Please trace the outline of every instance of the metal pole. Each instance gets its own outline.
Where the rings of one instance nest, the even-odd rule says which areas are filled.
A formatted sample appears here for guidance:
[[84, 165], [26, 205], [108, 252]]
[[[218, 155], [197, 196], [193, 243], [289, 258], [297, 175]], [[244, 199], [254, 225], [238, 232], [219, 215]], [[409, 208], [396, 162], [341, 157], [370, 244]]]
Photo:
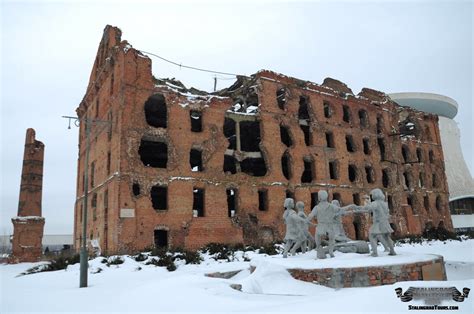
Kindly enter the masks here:
[[84, 174], [84, 202], [82, 220], [82, 242], [80, 254], [80, 288], [87, 287], [88, 265], [87, 238], [87, 222], [88, 200], [88, 174], [89, 154], [90, 128], [89, 121], [86, 117], [83, 121], [85, 122], [86, 140], [86, 144]]

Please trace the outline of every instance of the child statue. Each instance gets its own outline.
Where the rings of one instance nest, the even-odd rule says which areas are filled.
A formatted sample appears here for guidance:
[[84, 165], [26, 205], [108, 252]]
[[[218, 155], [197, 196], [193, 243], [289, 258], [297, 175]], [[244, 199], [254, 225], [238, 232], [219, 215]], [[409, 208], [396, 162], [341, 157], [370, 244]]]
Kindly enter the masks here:
[[373, 223], [369, 230], [369, 238], [371, 249], [371, 256], [378, 256], [377, 249], [379, 239], [384, 246], [389, 249], [389, 255], [396, 255], [393, 242], [389, 235], [393, 232], [389, 222], [390, 217], [388, 205], [385, 201], [385, 196], [380, 189], [371, 190], [372, 202], [365, 206], [353, 206], [357, 209], [353, 212], [368, 212], [373, 214]]

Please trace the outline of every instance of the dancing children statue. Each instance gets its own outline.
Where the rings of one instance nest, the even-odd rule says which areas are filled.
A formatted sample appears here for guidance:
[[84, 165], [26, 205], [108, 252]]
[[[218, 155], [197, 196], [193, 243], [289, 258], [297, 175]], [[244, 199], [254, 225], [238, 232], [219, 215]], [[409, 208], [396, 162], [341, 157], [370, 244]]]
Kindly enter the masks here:
[[283, 216], [284, 222], [286, 225], [286, 234], [284, 239], [285, 243], [284, 248], [283, 257], [287, 258], [289, 250], [293, 247], [294, 249], [290, 250], [293, 255], [297, 248], [298, 243], [301, 242], [301, 235], [299, 224], [307, 223], [307, 220], [299, 216], [294, 209], [294, 200], [291, 198], [286, 198], [284, 204], [285, 210]]
[[310, 221], [314, 218], [318, 220], [315, 236], [316, 247], [317, 253], [317, 258], [322, 259], [326, 258], [326, 254], [321, 244], [322, 237], [327, 235], [329, 240], [328, 246], [329, 252], [330, 257], [334, 257], [335, 233], [336, 216], [341, 214], [340, 209], [327, 201], [328, 197], [328, 193], [324, 190], [318, 191], [318, 197], [319, 203], [313, 208], [311, 213], [309, 214], [308, 219]]
[[396, 255], [393, 242], [389, 235], [393, 232], [389, 222], [390, 217], [388, 205], [385, 201], [385, 196], [380, 189], [372, 189], [371, 194], [373, 201], [365, 206], [353, 206], [356, 208], [353, 212], [368, 212], [373, 214], [373, 223], [369, 230], [369, 238], [371, 249], [371, 256], [378, 256], [377, 249], [378, 240], [380, 240], [384, 246], [389, 249], [389, 255]]

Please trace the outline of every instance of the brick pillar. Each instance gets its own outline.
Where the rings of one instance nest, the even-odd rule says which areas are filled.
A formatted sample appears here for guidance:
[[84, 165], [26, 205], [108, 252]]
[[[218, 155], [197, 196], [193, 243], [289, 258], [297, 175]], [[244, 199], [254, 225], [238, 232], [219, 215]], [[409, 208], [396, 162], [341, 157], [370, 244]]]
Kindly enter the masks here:
[[12, 218], [12, 222], [14, 226], [13, 242], [12, 245], [13, 252], [11, 262], [33, 262], [37, 261], [41, 258], [42, 250], [42, 240], [45, 221], [41, 214], [43, 170], [44, 148], [44, 144], [35, 139], [35, 133], [34, 129], [29, 128], [26, 133], [26, 137], [20, 191], [18, 213], [17, 217]]

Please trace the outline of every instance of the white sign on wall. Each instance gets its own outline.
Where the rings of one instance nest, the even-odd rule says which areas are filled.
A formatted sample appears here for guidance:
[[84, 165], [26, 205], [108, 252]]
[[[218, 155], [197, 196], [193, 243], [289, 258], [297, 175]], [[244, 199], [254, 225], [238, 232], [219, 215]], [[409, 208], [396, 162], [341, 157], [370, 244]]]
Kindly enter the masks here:
[[135, 216], [135, 209], [131, 208], [123, 208], [121, 209], [120, 210], [120, 218], [134, 218]]

